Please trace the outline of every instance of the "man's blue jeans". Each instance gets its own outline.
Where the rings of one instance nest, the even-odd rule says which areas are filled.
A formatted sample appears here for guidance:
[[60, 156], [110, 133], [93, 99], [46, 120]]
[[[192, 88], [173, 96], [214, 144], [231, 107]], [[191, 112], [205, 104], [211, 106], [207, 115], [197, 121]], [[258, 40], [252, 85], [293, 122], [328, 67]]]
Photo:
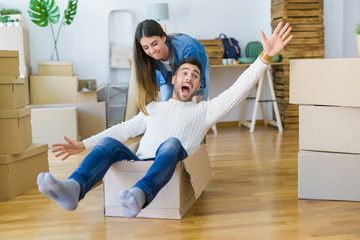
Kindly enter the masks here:
[[72, 174], [69, 178], [78, 181], [81, 187], [81, 191], [79, 199], [83, 199], [86, 193], [97, 183], [102, 179], [112, 164], [118, 161], [127, 160], [143, 161], [150, 160], [154, 160], [154, 162], [144, 177], [133, 186], [144, 190], [146, 201], [143, 207], [146, 207], [154, 199], [157, 194], [167, 183], [171, 178], [178, 162], [184, 159], [188, 156], [180, 141], [176, 138], [170, 138], [161, 144], [157, 150], [155, 158], [142, 160], [137, 156], [130, 149], [120, 142], [110, 137], [106, 137], [101, 140], [85, 158], [76, 170]]

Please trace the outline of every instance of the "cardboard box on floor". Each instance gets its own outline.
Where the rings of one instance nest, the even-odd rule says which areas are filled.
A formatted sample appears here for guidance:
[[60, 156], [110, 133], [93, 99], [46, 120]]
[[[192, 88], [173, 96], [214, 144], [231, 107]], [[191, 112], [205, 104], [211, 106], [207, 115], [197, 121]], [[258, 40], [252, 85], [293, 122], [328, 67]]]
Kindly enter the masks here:
[[23, 78], [9, 77], [0, 77], [0, 110], [13, 110], [21, 108], [23, 108], [26, 106], [25, 83], [25, 79]]
[[[207, 153], [205, 145], [201, 145], [193, 154], [184, 160], [178, 163], [174, 174], [169, 182], [159, 192], [152, 202], [138, 214], [137, 218], [151, 218], [174, 219], [181, 219], [199, 197], [212, 177], [212, 168]], [[103, 179], [104, 185], [104, 192], [105, 216], [110, 216], [123, 217], [121, 205], [117, 202], [117, 194], [124, 188], [129, 189], [146, 174], [146, 173], [154, 161], [121, 161], [112, 165], [106, 174]], [[131, 149], [135, 152], [136, 146]]]
[[29, 48], [28, 41], [28, 32], [26, 28], [24, 27], [4, 27], [0, 28], [0, 49], [7, 50], [18, 51], [19, 53], [19, 64], [17, 65], [24, 66], [29, 66], [30, 64]]
[[31, 104], [47, 104], [70, 103], [77, 103], [77, 76], [44, 76], [30, 75], [30, 100]]
[[[76, 107], [78, 114], [78, 124], [80, 139], [85, 139], [103, 131], [106, 129], [106, 111], [105, 102], [97, 102], [95, 103], [83, 103], [61, 104], [51, 104], [35, 105], [31, 105], [32, 109], [39, 109], [46, 108], [50, 109], [57, 108], [72, 107]], [[57, 126], [60, 119], [54, 120], [56, 123], [52, 123]]]
[[37, 175], [41, 172], [49, 172], [48, 159], [48, 149], [46, 144], [39, 144], [33, 143], [20, 154], [14, 155], [0, 155], [0, 199], [11, 199], [16, 196], [37, 186]]
[[356, 201], [360, 201], [360, 176], [359, 172], [360, 168], [360, 154], [346, 154], [325, 152], [321, 152], [300, 150], [299, 153], [298, 166], [299, 164], [298, 173], [298, 194], [299, 198], [304, 199], [335, 200]]
[[31, 144], [32, 140], [32, 136], [30, 115], [31, 111], [29, 106], [21, 109], [13, 110], [1, 110], [0, 113], [0, 155], [9, 154], [20, 154]]
[[314, 59], [292, 60], [290, 62], [290, 103], [305, 105], [328, 105], [354, 107], [360, 107], [360, 96], [359, 92], [360, 86], [360, 58], [349, 59], [343, 58], [345, 59]]
[[39, 61], [37, 62], [38, 66], [38, 75], [41, 76], [73, 76], [73, 70], [72, 61]]
[[353, 153], [360, 154], [360, 108], [341, 107], [323, 106], [299, 106], [299, 149], [304, 150], [323, 151], [334, 152]]
[[33, 108], [31, 109], [32, 141], [37, 142], [45, 143], [52, 147], [52, 144], [64, 142], [64, 136], [71, 138], [69, 139], [79, 140], [78, 127], [78, 120], [77, 111], [76, 107], [72, 106], [72, 107], [46, 108]]
[[19, 77], [19, 56], [18, 51], [13, 51], [1, 50], [0, 53], [0, 77]]

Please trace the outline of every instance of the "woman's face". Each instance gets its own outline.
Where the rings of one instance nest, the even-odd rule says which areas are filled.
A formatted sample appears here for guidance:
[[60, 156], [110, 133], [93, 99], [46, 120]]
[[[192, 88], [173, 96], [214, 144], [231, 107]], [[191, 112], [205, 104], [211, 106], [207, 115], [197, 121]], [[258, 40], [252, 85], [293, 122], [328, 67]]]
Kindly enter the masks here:
[[162, 37], [157, 36], [145, 37], [145, 36], [140, 39], [140, 44], [147, 55], [155, 59], [156, 60], [161, 60], [165, 61], [169, 60], [169, 51], [167, 46], [165, 42], [166, 42], [166, 36], [162, 36]]

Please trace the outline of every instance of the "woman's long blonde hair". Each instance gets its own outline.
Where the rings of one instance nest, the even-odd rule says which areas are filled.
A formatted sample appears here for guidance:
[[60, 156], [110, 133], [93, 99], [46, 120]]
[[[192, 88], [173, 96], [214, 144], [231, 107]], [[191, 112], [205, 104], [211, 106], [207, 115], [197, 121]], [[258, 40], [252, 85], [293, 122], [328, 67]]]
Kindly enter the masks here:
[[[148, 37], [157, 36], [161, 37], [166, 36], [166, 39], [169, 43], [170, 49], [169, 53], [172, 57], [172, 43], [170, 38], [166, 34], [160, 25], [160, 24], [153, 20], [144, 20], [138, 24], [135, 34], [134, 47], [134, 58], [136, 74], [137, 88], [137, 104], [139, 108], [144, 114], [148, 115], [146, 108], [147, 104], [158, 99], [158, 95], [159, 89], [158, 85], [155, 71], [157, 67], [157, 63], [155, 59], [147, 55], [141, 46], [140, 41], [142, 37]], [[173, 70], [173, 61], [170, 56], [170, 64]]]

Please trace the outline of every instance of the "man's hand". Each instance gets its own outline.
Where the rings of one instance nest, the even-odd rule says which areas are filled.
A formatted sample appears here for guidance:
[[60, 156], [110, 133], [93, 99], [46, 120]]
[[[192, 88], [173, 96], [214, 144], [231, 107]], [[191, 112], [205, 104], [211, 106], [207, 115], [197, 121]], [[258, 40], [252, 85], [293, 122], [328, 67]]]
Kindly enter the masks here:
[[51, 145], [54, 147], [58, 147], [51, 151], [54, 153], [56, 152], [60, 152], [54, 156], [58, 157], [62, 155], [65, 154], [67, 154], [61, 159], [63, 160], [67, 159], [70, 156], [81, 152], [86, 149], [85, 148], [84, 144], [81, 142], [76, 141], [68, 138], [69, 137], [64, 136], [64, 139], [68, 142], [64, 143], [59, 143]]
[[277, 26], [274, 32], [271, 36], [271, 37], [267, 39], [264, 33], [265, 32], [260, 31], [260, 33], [262, 40], [263, 50], [265, 54], [270, 56], [272, 57], [279, 53], [285, 46], [293, 37], [293, 35], [287, 37], [293, 28], [289, 27], [289, 23], [286, 23], [284, 27], [281, 30], [281, 27], [283, 23], [281, 21]]

